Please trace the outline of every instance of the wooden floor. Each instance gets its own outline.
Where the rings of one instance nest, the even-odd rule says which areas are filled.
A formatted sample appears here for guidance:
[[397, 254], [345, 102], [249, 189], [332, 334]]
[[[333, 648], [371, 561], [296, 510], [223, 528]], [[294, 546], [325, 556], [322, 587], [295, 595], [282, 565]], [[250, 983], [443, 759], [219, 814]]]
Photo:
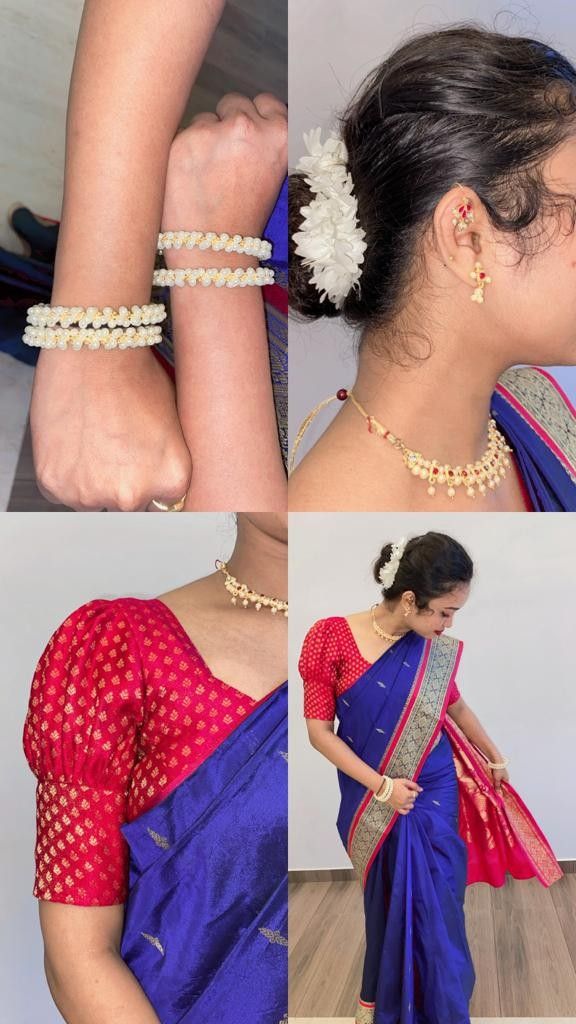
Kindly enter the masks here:
[[[477, 978], [470, 1010], [474, 1020], [512, 1018], [533, 1020], [576, 1019], [576, 874], [570, 872], [547, 890], [535, 879], [517, 881], [507, 876], [507, 883], [499, 890], [482, 883], [468, 887], [466, 897], [466, 926]], [[361, 978], [364, 949], [364, 928], [361, 887], [355, 881], [295, 882], [290, 884], [289, 944], [290, 948], [290, 1024], [308, 1024], [309, 1020], [335, 1018], [342, 1024], [354, 1016]]]
[[[252, 97], [261, 92], [272, 92], [287, 103], [287, 0], [228, 0], [221, 20], [212, 41], [190, 97], [182, 123], [186, 124], [195, 113], [208, 110], [212, 111], [223, 94], [236, 90]], [[30, 439], [28, 431], [23, 440], [8, 507], [8, 511], [61, 511], [63, 507], [51, 505], [42, 498], [35, 485]]]

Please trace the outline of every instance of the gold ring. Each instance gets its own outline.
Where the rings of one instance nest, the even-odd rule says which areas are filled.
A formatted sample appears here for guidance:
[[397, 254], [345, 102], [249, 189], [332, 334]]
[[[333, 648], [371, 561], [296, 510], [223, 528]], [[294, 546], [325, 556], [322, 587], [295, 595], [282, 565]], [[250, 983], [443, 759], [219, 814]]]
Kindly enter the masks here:
[[187, 496], [187, 492], [182, 498], [173, 504], [166, 504], [156, 499], [151, 499], [151, 504], [155, 506], [155, 508], [162, 512], [179, 512], [183, 510]]

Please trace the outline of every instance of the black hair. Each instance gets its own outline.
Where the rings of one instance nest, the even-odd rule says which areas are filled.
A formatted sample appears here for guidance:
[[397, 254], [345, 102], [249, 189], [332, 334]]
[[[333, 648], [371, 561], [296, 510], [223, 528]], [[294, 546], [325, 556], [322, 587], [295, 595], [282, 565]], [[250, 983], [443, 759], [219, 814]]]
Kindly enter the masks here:
[[[408, 541], [400, 561], [392, 587], [382, 592], [387, 600], [394, 601], [407, 591], [414, 591], [416, 606], [420, 609], [427, 607], [430, 600], [447, 593], [459, 584], [469, 583], [473, 576], [473, 562], [465, 549], [458, 541], [446, 534], [430, 531], [423, 535], [414, 537]], [[376, 582], [380, 584], [379, 572], [392, 555], [392, 543], [387, 543], [382, 549], [373, 566], [373, 572]]]
[[520, 263], [525, 256], [535, 254], [540, 239], [549, 237], [543, 226], [544, 215], [570, 210], [572, 231], [576, 220], [576, 196], [551, 191], [543, 179], [543, 162], [576, 128], [576, 70], [566, 57], [536, 39], [501, 34], [466, 21], [441, 30], [420, 33], [408, 39], [366, 77], [339, 120], [358, 206], [358, 217], [367, 245], [358, 289], [351, 289], [340, 311], [311, 284], [309, 270], [295, 253], [292, 235], [302, 224], [300, 208], [313, 198], [302, 173], [291, 173], [289, 185], [290, 303], [293, 310], [309, 319], [342, 315], [350, 325], [383, 329], [391, 336], [401, 335], [402, 312], [424, 265], [422, 241], [440, 199], [456, 182], [475, 190], [494, 229], [509, 234]]

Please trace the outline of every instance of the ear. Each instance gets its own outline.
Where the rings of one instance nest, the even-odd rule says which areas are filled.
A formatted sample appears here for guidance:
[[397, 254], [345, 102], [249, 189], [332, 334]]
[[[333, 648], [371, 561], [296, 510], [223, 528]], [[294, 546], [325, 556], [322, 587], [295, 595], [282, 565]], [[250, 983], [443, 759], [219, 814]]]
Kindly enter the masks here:
[[[438, 201], [433, 220], [433, 230], [437, 253], [444, 265], [470, 287], [474, 287], [473, 280], [470, 276], [476, 262], [487, 247], [491, 232], [485, 208], [476, 193], [471, 189], [457, 183]], [[458, 222], [462, 223], [462, 229], [458, 229]], [[464, 213], [464, 221], [459, 215]]]
[[404, 591], [401, 597], [401, 601], [403, 608], [411, 610], [415, 608], [415, 593], [412, 591]]

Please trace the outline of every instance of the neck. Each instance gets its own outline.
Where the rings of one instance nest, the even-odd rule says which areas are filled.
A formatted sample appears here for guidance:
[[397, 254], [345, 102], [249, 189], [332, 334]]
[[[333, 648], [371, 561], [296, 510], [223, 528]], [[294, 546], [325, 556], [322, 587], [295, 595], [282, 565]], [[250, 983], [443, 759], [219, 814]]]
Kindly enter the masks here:
[[251, 589], [269, 597], [275, 597], [283, 600], [287, 600], [287, 543], [279, 533], [269, 532], [258, 520], [239, 513], [237, 525], [237, 537], [233, 552], [227, 562], [229, 572], [237, 578], [240, 583], [244, 583]]
[[384, 631], [392, 635], [403, 635], [409, 632], [410, 627], [407, 625], [406, 618], [401, 610], [395, 610], [388, 608], [383, 601], [378, 607], [374, 609], [374, 616], [377, 623]]
[[354, 393], [368, 414], [372, 415], [409, 447], [443, 463], [460, 464], [477, 461], [486, 449], [491, 397], [499, 376], [509, 364], [495, 357], [491, 345], [482, 350], [481, 339], [471, 338], [469, 334], [457, 336], [445, 332], [443, 336], [434, 340], [431, 354], [400, 366], [377, 354], [386, 348], [385, 339], [372, 332], [365, 340], [362, 347]]

